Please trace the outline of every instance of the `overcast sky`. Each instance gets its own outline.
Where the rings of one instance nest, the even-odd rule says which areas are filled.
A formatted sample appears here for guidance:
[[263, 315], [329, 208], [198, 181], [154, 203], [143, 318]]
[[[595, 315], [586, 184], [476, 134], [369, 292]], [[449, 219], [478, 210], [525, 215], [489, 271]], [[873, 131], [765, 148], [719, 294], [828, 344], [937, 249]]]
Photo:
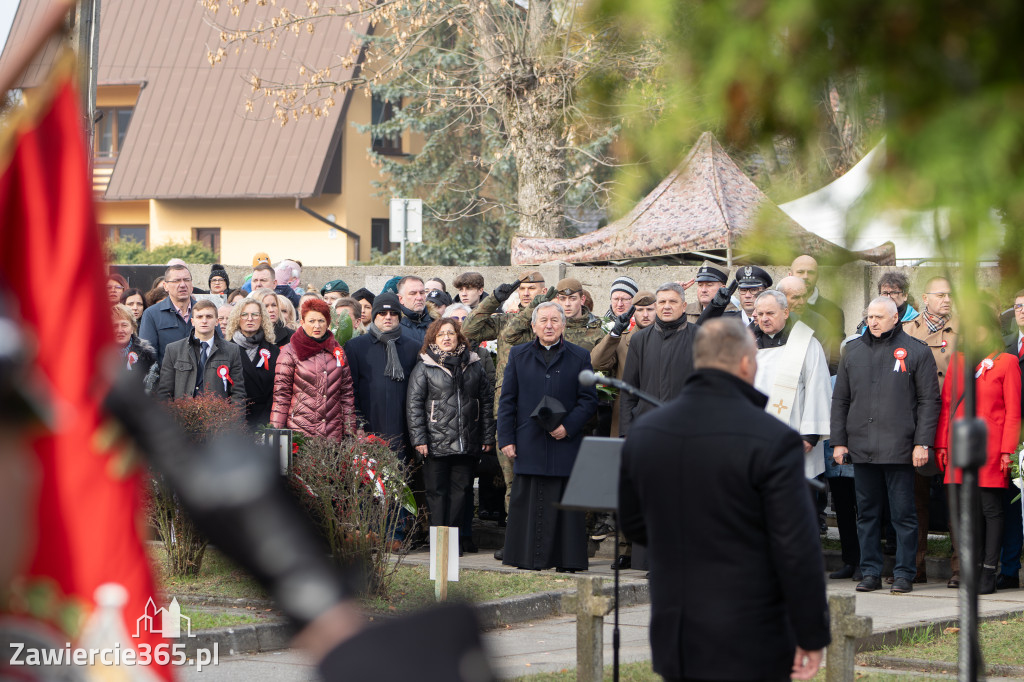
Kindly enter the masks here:
[[0, 46], [5, 44], [16, 11], [19, 4], [19, 0], [0, 0]]

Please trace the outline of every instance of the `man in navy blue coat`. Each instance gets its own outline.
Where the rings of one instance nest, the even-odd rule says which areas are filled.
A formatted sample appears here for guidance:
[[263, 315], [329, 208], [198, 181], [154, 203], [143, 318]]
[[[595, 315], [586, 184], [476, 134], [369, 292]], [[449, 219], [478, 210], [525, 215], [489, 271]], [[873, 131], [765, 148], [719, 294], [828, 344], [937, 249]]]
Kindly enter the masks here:
[[162, 362], [167, 346], [171, 343], [187, 338], [192, 330], [191, 313], [195, 300], [192, 296], [193, 284], [191, 273], [185, 265], [170, 265], [165, 270], [163, 286], [168, 293], [167, 297], [145, 310], [140, 322], [139, 336], [150, 343], [156, 349], [158, 362]]
[[[502, 563], [529, 569], [557, 568], [560, 572], [586, 570], [588, 566], [585, 514], [581, 513], [558, 510], [555, 505], [561, 498], [584, 434], [584, 427], [597, 410], [597, 395], [594, 387], [582, 387], [577, 378], [581, 371], [591, 369], [590, 352], [564, 340], [562, 335], [566, 322], [564, 311], [556, 302], [545, 302], [535, 308], [531, 317], [535, 340], [513, 347], [505, 371], [498, 413], [498, 443], [503, 453], [512, 461], [514, 473]], [[532, 417], [538, 405], [547, 396], [564, 406], [565, 415], [551, 424]]]
[[398, 298], [393, 294], [383, 294], [376, 297], [372, 309], [372, 322], [367, 328], [367, 333], [353, 338], [343, 347], [349, 362], [355, 396], [356, 415], [363, 429], [388, 439], [396, 452], [403, 458], [411, 457], [406, 426], [406, 399], [409, 376], [418, 359], [420, 344], [400, 323], [402, 314]]

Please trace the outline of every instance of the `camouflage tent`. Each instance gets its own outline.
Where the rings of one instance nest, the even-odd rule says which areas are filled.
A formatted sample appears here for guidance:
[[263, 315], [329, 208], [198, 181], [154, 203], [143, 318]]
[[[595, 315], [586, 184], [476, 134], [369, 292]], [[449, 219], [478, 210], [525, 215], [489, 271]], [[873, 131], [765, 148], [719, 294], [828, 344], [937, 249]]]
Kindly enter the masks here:
[[861, 259], [887, 264], [894, 262], [891, 245], [854, 254], [803, 228], [774, 204], [740, 169], [725, 152], [710, 132], [705, 132], [680, 166], [645, 197], [623, 218], [591, 233], [568, 239], [515, 237], [512, 243], [512, 263], [516, 265], [536, 264], [557, 260], [575, 263], [619, 263], [632, 261], [705, 259], [710, 258], [730, 263], [787, 264], [794, 255], [805, 253], [832, 263]]

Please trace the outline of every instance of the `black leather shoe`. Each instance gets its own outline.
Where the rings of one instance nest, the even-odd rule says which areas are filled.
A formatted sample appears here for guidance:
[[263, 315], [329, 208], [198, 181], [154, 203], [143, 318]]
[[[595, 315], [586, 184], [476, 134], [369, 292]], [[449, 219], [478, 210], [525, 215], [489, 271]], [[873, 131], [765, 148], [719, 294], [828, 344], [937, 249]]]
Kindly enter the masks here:
[[856, 591], [861, 592], [871, 592], [880, 589], [882, 585], [880, 576], [868, 575], [856, 586]]
[[495, 559], [499, 560], [499, 561], [503, 560], [503, 548], [495, 551], [493, 555]]
[[958, 573], [953, 573], [951, 577], [947, 583], [947, 588], [955, 589], [959, 588], [960, 582], [960, 578]]
[[623, 570], [631, 568], [631, 556], [623, 555], [619, 555], [614, 562], [610, 565], [613, 570]]
[[999, 574], [996, 581], [996, 590], [1019, 589], [1020, 587], [1020, 581], [1019, 576], [1014, 575], [1014, 576], [1003, 574]]
[[849, 579], [854, 575], [855, 567], [849, 564], [845, 564], [839, 569], [829, 574], [829, 579]]
[[475, 544], [471, 539], [465, 539], [462, 543], [462, 548], [461, 548], [464, 552], [473, 554], [478, 553], [478, 548]]
[[901, 594], [902, 593], [910, 593], [913, 589], [913, 585], [911, 579], [900, 577], [895, 579], [891, 588], [891, 593]]

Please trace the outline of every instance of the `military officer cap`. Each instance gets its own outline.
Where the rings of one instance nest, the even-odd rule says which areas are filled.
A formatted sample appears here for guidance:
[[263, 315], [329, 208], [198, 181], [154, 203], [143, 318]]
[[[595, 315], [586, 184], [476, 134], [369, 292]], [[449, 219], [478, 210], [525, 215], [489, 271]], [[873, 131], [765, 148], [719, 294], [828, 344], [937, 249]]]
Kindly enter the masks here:
[[339, 292], [346, 296], [349, 294], [349, 287], [344, 281], [339, 279], [340, 280], [333, 280], [328, 282], [321, 288], [320, 292], [321, 296], [331, 292]]
[[632, 298], [632, 304], [635, 306], [647, 306], [654, 305], [656, 299], [655, 294], [649, 291], [640, 291]]
[[544, 283], [544, 275], [539, 271], [528, 271], [521, 274], [518, 280], [522, 283]]
[[583, 288], [581, 283], [579, 280], [572, 278], [564, 278], [557, 283], [555, 294], [569, 296], [573, 294], [581, 292]]
[[729, 274], [727, 270], [711, 263], [705, 262], [698, 270], [696, 277], [696, 282], [718, 282], [725, 286], [727, 282]]
[[744, 266], [737, 269], [738, 288], [743, 289], [764, 288], [766, 289], [772, 286], [773, 280], [767, 271], [757, 266]]

